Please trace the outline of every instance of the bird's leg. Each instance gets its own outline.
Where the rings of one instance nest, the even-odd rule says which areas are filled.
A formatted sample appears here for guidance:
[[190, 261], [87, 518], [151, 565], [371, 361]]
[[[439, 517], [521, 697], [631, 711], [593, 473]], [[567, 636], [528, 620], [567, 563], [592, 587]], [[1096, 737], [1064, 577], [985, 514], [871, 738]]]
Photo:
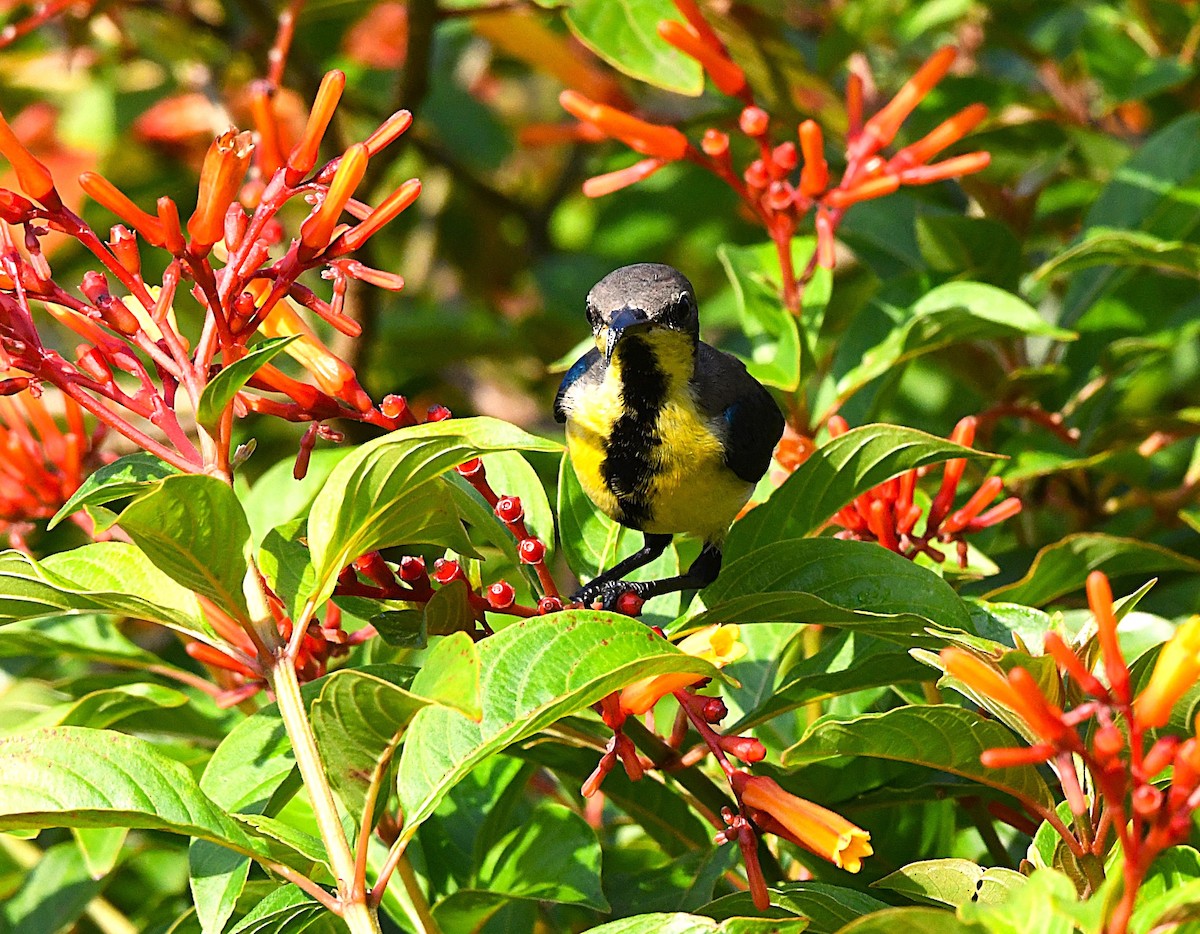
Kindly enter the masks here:
[[654, 534], [644, 533], [644, 543], [642, 548], [592, 580], [574, 595], [573, 600], [580, 602], [586, 607], [590, 607], [596, 598], [605, 594], [615, 584], [623, 588], [618, 591], [618, 595], [630, 589], [620, 578], [649, 563], [661, 555], [670, 544], [673, 538], [671, 534]]
[[610, 578], [590, 596], [591, 602], [584, 601], [589, 606], [598, 598], [602, 600], [604, 609], [613, 609], [622, 594], [630, 591], [644, 600], [670, 592], [702, 589], [717, 579], [722, 563], [722, 552], [719, 546], [710, 543], [705, 545], [686, 573], [675, 577], [649, 581], [630, 582]]

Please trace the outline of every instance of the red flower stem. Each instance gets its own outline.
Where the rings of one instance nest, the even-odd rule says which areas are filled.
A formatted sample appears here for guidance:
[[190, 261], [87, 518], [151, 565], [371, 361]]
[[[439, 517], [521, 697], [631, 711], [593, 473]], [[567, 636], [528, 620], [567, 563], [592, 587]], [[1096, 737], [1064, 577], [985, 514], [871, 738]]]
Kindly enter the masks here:
[[543, 558], [533, 566], [543, 590], [543, 596], [559, 597], [560, 593], [556, 583]]
[[692, 706], [697, 703], [696, 696], [684, 689], [672, 693], [686, 715], [711, 751], [727, 777], [731, 779], [737, 770], [730, 764], [719, 742], [720, 737]]

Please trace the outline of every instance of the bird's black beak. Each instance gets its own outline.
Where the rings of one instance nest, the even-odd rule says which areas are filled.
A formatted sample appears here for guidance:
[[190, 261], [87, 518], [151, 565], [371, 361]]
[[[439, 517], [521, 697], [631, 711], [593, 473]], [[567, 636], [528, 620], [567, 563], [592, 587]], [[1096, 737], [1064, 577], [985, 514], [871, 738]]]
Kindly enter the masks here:
[[622, 336], [627, 330], [636, 329], [650, 322], [646, 312], [642, 309], [627, 306], [614, 313], [607, 323], [608, 337], [605, 348], [606, 363], [610, 362], [616, 347]]

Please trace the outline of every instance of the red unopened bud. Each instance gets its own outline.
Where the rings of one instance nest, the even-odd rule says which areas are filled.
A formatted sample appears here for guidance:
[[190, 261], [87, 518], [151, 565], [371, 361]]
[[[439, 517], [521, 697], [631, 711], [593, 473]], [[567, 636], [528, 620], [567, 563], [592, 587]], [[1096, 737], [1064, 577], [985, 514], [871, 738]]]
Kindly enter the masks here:
[[1117, 635], [1117, 622], [1113, 608], [1111, 587], [1107, 578], [1102, 571], [1092, 571], [1085, 582], [1089, 606], [1097, 623], [1098, 635], [1105, 672], [1113, 692], [1121, 700], [1127, 702], [1131, 699], [1129, 671], [1125, 663]]
[[1152, 779], [1170, 765], [1181, 745], [1179, 738], [1174, 736], [1166, 736], [1156, 741], [1143, 758], [1142, 767], [1143, 776], [1148, 780]]
[[515, 600], [515, 589], [507, 581], [501, 580], [490, 585], [485, 592], [486, 599], [492, 608], [498, 610], [506, 609], [512, 606]]
[[35, 209], [33, 203], [15, 192], [5, 189], [0, 189], [0, 219], [10, 224], [18, 224], [25, 223], [31, 220]]
[[408, 583], [412, 583], [427, 578], [425, 562], [422, 557], [406, 556], [401, 559], [399, 567], [399, 575], [402, 580]]
[[828, 164], [825, 158], [823, 134], [818, 124], [812, 120], [805, 120], [797, 129], [804, 161], [800, 179], [800, 191], [804, 196], [813, 197], [824, 191], [828, 184], [829, 178]]
[[452, 417], [452, 413], [450, 409], [445, 406], [440, 404], [436, 404], [427, 410], [426, 419], [427, 422], [437, 422], [446, 420]]
[[618, 597], [615, 607], [616, 612], [631, 617], [637, 617], [641, 615], [645, 600], [632, 591], [627, 591]]
[[455, 467], [456, 472], [461, 476], [465, 478], [471, 478], [485, 475], [485, 469], [481, 458], [474, 458]]
[[107, 385], [113, 381], [112, 370], [96, 348], [86, 345], [80, 345], [77, 349], [77, 366], [83, 373], [100, 384]]
[[1153, 817], [1158, 811], [1163, 801], [1163, 794], [1158, 788], [1149, 784], [1142, 784], [1135, 788], [1131, 797], [1133, 810], [1143, 818]]
[[380, 409], [383, 414], [389, 418], [394, 419], [398, 419], [409, 413], [407, 401], [403, 396], [391, 394], [385, 396], [380, 405]]
[[520, 521], [525, 517], [520, 499], [516, 497], [504, 497], [498, 500], [495, 509], [495, 514], [503, 521], [507, 523], [515, 523]]
[[751, 105], [744, 108], [739, 117], [739, 127], [744, 134], [753, 138], [759, 137], [767, 131], [769, 124], [769, 116], [766, 111], [759, 107]]
[[114, 225], [110, 231], [109, 246], [121, 265], [126, 271], [135, 276], [140, 275], [141, 268], [140, 257], [135, 234], [123, 225]]
[[729, 139], [728, 135], [715, 129], [706, 130], [701, 142], [701, 148], [704, 153], [714, 158], [719, 158], [726, 155], [729, 149]]
[[539, 563], [544, 559], [546, 551], [546, 546], [537, 537], [528, 537], [520, 542], [518, 548], [518, 555], [521, 562], [527, 564], [535, 564]]
[[743, 171], [743, 177], [747, 185], [754, 189], [761, 189], [766, 187], [770, 181], [770, 175], [763, 161], [760, 159], [754, 161]]
[[797, 146], [789, 141], [776, 146], [772, 152], [772, 161], [782, 170], [786, 172], [790, 171], [796, 167], [798, 163]]
[[945, 533], [952, 534], [959, 532], [969, 524], [1000, 492], [1002, 488], [1002, 480], [997, 476], [993, 476], [986, 479], [980, 487], [961, 508], [949, 516], [944, 522], [941, 527]]
[[178, 255], [185, 251], [186, 245], [182, 232], [182, 228], [177, 205], [167, 195], [158, 199], [156, 204], [158, 219], [162, 227], [163, 247], [173, 254]]
[[109, 285], [104, 274], [94, 270], [89, 270], [83, 274], [80, 290], [92, 304], [98, 304], [111, 297]]
[[722, 698], [716, 697], [705, 699], [701, 712], [706, 722], [714, 724], [721, 722], [728, 713], [728, 709]]
[[295, 186], [309, 173], [316, 163], [319, 147], [339, 101], [345, 85], [345, 74], [335, 70], [327, 73], [321, 83], [302, 137], [288, 157], [285, 181], [288, 186]]
[[1119, 753], [1124, 746], [1124, 737], [1119, 728], [1111, 724], [1099, 727], [1093, 738], [1093, 748], [1098, 757], [1109, 759]]
[[537, 608], [540, 615], [547, 615], [551, 613], [560, 612], [563, 608], [563, 602], [559, 597], [553, 596], [545, 596], [538, 600]]
[[722, 736], [719, 741], [721, 748], [727, 753], [748, 764], [762, 761], [766, 755], [765, 746], [756, 738], [740, 736]]
[[941, 124], [917, 142], [899, 151], [889, 162], [890, 166], [901, 169], [923, 164], [935, 155], [959, 140], [972, 130], [986, 117], [987, 109], [985, 105], [978, 103], [969, 106]]
[[444, 586], [456, 580], [463, 579], [465, 580], [465, 576], [458, 562], [450, 559], [438, 559], [435, 563], [434, 568], [433, 579], [438, 583]]
[[29, 388], [31, 382], [29, 378], [23, 377], [14, 377], [0, 380], [0, 396], [12, 396]]
[[772, 182], [764, 199], [765, 203], [772, 209], [776, 211], [784, 211], [792, 205], [794, 191], [791, 185], [785, 181]]

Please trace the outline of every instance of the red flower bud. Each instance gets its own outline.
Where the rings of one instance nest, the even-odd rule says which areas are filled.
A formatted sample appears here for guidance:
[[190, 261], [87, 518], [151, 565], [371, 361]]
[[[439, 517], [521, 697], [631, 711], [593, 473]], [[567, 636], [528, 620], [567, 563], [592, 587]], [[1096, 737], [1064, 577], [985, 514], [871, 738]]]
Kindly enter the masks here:
[[546, 546], [540, 540], [535, 537], [529, 537], [521, 541], [518, 547], [518, 554], [521, 562], [527, 564], [536, 564], [541, 562], [545, 558]]
[[474, 458], [455, 467], [456, 472], [461, 476], [465, 478], [470, 478], [485, 474], [485, 469], [481, 458]]
[[559, 597], [551, 596], [545, 596], [538, 600], [537, 608], [540, 615], [547, 615], [551, 613], [558, 612], [563, 609], [563, 602]]
[[709, 128], [705, 133], [701, 142], [701, 148], [704, 153], [715, 159], [726, 155], [729, 149], [729, 139], [728, 135], [715, 129]]
[[722, 698], [716, 697], [705, 699], [701, 712], [706, 722], [714, 724], [718, 723], [728, 715], [728, 709]]
[[437, 422], [446, 420], [452, 417], [452, 413], [450, 409], [445, 406], [440, 404], [436, 404], [427, 410], [426, 419], [427, 422]]
[[769, 116], [767, 112], [759, 107], [751, 105], [744, 108], [739, 117], [739, 127], [743, 133], [753, 138], [759, 137], [767, 131], [769, 124]]
[[509, 608], [515, 602], [515, 589], [507, 581], [501, 580], [494, 583], [487, 588], [485, 595], [489, 604], [493, 609], [500, 610]]
[[504, 497], [498, 500], [495, 509], [495, 514], [503, 521], [507, 523], [515, 523], [520, 521], [525, 517], [520, 499], [516, 497]]
[[450, 559], [438, 559], [435, 563], [434, 568], [433, 579], [442, 586], [447, 585], [456, 580], [463, 579], [465, 580], [465, 576], [458, 562]]
[[406, 556], [401, 559], [399, 567], [399, 576], [404, 582], [411, 583], [426, 578], [427, 574], [424, 559], [420, 557]]

